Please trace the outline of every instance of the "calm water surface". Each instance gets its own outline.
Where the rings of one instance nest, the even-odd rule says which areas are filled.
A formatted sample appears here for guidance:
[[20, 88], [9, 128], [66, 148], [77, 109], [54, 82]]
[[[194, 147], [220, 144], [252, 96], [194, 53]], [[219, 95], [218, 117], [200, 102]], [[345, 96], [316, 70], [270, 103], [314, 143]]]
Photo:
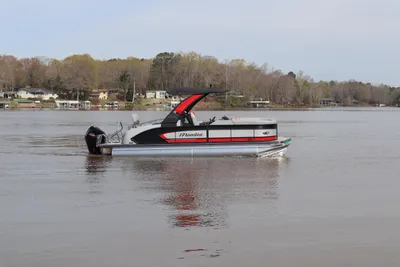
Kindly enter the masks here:
[[[230, 158], [117, 158], [88, 156], [83, 137], [86, 130], [92, 123], [109, 132], [115, 131], [116, 121], [131, 122], [131, 111], [0, 111], [0, 267], [129, 266], [316, 266], [400, 266], [400, 208], [399, 178], [400, 142], [400, 109], [381, 108], [377, 109], [363, 109], [299, 111], [196, 112], [200, 119], [226, 115], [274, 117], [280, 122], [279, 134], [292, 137], [292, 143], [285, 158], [278, 159]], [[137, 112], [142, 120], [162, 118], [167, 112], [143, 112]]]

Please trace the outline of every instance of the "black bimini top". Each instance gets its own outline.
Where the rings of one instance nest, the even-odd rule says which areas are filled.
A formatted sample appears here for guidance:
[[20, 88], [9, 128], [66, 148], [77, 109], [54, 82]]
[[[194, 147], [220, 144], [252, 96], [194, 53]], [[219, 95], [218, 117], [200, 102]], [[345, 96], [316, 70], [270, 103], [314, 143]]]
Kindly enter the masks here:
[[185, 95], [202, 94], [219, 93], [223, 93], [229, 91], [229, 89], [219, 88], [215, 88], [209, 87], [211, 88], [174, 88], [166, 89], [166, 92], [171, 95]]

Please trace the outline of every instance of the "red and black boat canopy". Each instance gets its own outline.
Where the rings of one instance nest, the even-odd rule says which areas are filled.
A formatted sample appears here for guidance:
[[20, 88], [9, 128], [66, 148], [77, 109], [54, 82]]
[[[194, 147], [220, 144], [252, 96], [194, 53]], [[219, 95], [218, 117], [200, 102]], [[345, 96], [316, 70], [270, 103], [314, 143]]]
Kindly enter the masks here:
[[162, 123], [163, 126], [176, 126], [177, 121], [185, 114], [189, 113], [192, 108], [201, 100], [208, 95], [214, 93], [218, 94], [223, 93], [229, 91], [228, 89], [218, 88], [212, 88], [211, 86], [208, 88], [179, 88], [167, 89], [166, 92], [170, 95], [191, 95], [185, 99], [178, 104], [169, 114]]

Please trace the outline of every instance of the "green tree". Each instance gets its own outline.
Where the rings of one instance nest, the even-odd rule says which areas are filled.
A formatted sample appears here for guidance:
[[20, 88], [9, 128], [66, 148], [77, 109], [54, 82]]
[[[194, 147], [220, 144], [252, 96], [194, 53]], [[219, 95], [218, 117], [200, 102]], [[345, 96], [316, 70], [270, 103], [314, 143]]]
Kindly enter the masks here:
[[158, 54], [154, 59], [151, 65], [150, 70], [150, 75], [148, 85], [148, 87], [153, 89], [160, 90], [165, 89], [169, 87], [173, 87], [176, 85], [175, 80], [175, 75], [179, 69], [179, 64], [181, 57], [179, 54], [164, 52]]

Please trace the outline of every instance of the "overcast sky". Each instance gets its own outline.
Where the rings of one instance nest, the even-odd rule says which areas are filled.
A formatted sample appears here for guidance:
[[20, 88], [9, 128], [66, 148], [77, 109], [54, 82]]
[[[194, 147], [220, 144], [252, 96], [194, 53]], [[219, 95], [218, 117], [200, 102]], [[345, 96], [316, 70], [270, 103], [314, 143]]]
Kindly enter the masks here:
[[285, 72], [302, 70], [316, 80], [345, 80], [352, 79], [400, 86], [400, 0], [244, 0], [185, 0], [116, 0], [112, 1], [98, 0], [0, 0], [0, 54], [10, 54], [20, 57], [43, 56], [62, 58], [75, 53], [88, 53], [97, 58], [102, 59], [132, 56], [150, 58], [161, 52], [195, 51], [203, 55], [211, 55], [221, 59], [244, 58], [247, 62], [263, 63]]

